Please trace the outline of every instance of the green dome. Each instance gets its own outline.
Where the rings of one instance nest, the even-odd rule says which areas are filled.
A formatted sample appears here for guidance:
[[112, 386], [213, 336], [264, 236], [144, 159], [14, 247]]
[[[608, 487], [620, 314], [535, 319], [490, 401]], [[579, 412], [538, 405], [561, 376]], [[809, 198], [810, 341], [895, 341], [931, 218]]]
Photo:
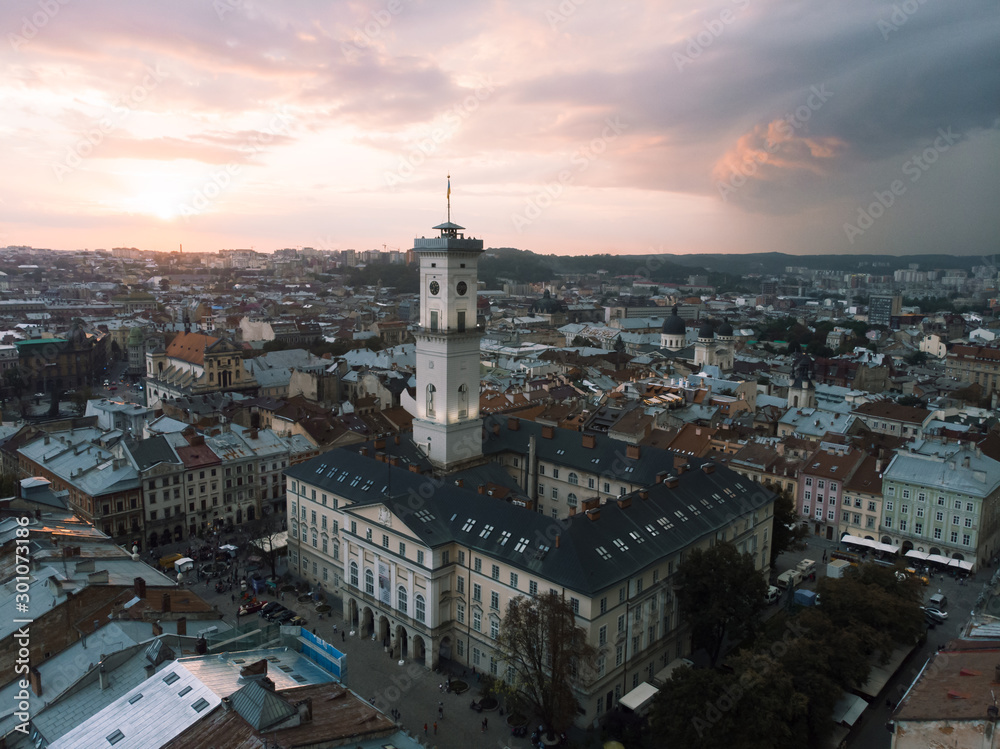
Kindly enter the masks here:
[[132, 346], [137, 346], [142, 344], [144, 336], [143, 329], [139, 327], [134, 327], [130, 329], [127, 341], [127, 345]]

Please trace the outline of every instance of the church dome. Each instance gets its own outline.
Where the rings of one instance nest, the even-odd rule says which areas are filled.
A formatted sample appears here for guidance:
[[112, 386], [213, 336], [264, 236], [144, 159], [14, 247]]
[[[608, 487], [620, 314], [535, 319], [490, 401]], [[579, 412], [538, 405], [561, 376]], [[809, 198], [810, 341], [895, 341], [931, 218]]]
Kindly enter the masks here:
[[729, 320], [724, 320], [717, 332], [718, 337], [732, 337], [734, 333], [733, 326], [727, 321]]
[[702, 324], [699, 330], [698, 335], [698, 339], [712, 339], [715, 335], [712, 326], [707, 318]]
[[134, 327], [130, 329], [127, 341], [127, 346], [138, 346], [142, 344], [144, 337], [142, 328], [138, 327]]
[[531, 305], [531, 312], [535, 312], [543, 314], [554, 314], [560, 312], [563, 306], [560, 300], [552, 298], [550, 290], [545, 289], [542, 299], [538, 300]]
[[677, 305], [675, 305], [670, 316], [667, 317], [663, 324], [661, 332], [668, 335], [685, 335], [685, 323], [683, 319], [679, 317]]

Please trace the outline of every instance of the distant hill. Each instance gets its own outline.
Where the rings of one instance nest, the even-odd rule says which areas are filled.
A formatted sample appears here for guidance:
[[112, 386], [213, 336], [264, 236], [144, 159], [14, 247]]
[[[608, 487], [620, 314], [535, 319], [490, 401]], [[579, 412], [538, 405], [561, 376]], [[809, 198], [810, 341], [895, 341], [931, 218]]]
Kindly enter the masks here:
[[642, 275], [657, 281], [683, 282], [691, 274], [723, 274], [738, 276], [753, 273], [768, 275], [784, 273], [788, 266], [848, 273], [852, 272], [888, 275], [899, 269], [907, 269], [912, 264], [921, 270], [940, 269], [969, 269], [995, 261], [977, 254], [965, 256], [945, 254], [919, 255], [796, 255], [784, 253], [623, 255], [600, 254], [571, 256], [543, 255], [513, 248], [490, 248], [480, 265], [481, 275], [484, 266], [494, 274], [523, 282], [549, 280], [552, 273], [593, 273], [605, 269], [610, 277], [621, 275]]

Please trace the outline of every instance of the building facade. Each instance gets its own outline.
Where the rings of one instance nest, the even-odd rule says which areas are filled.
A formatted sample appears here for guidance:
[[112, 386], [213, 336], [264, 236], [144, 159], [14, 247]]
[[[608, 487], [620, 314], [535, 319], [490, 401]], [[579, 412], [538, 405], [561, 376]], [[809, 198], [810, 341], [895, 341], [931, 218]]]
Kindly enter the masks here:
[[985, 565], [1000, 551], [1000, 463], [987, 457], [976, 447], [925, 440], [915, 441], [895, 455], [883, 475], [883, 516], [880, 541], [900, 546], [904, 553], [910, 549]]

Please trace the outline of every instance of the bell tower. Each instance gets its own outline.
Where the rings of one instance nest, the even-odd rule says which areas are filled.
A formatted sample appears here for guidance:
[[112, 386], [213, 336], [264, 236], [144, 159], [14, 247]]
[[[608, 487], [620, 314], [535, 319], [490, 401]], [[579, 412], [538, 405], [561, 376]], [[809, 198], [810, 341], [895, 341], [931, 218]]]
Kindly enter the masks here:
[[433, 227], [440, 232], [438, 237], [415, 239], [413, 249], [419, 259], [420, 293], [420, 328], [416, 335], [416, 410], [413, 423], [413, 440], [435, 467], [445, 471], [482, 457], [481, 422], [479, 416], [479, 372], [481, 331], [477, 324], [477, 264], [483, 249], [483, 240], [464, 237], [464, 228], [450, 221]]

